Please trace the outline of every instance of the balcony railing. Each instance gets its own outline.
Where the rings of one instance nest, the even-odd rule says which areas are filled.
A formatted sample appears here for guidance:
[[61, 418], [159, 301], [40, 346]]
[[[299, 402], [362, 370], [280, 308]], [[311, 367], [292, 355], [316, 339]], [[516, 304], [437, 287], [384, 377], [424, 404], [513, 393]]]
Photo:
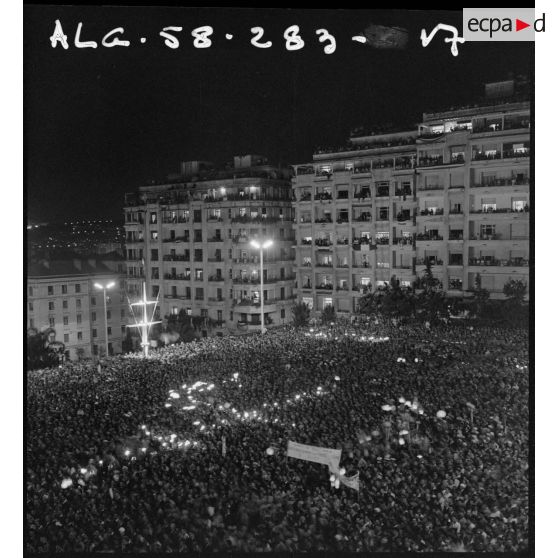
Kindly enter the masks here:
[[336, 199], [339, 200], [348, 200], [349, 198], [349, 192], [347, 191], [341, 191], [337, 193]]
[[442, 208], [438, 208], [434, 209], [430, 208], [432, 209], [427, 209], [421, 210], [419, 215], [422, 216], [439, 216], [444, 214], [444, 210]]
[[473, 161], [494, 160], [498, 160], [502, 158], [502, 154], [499, 152], [491, 152], [487, 153], [481, 152], [475, 152], [477, 153], [473, 153], [472, 159]]
[[463, 232], [463, 231], [456, 232], [454, 231], [450, 231], [449, 235], [448, 240], [453, 241], [461, 241], [464, 239]]
[[182, 281], [180, 280], [186, 281], [190, 281], [191, 279], [191, 275], [179, 274], [167, 274], [169, 273], [165, 274], [164, 275], [165, 280], [175, 280]]
[[409, 189], [396, 189], [395, 192], [395, 196], [400, 196], [398, 197], [407, 196], [412, 196], [412, 191]]
[[299, 202], [307, 202], [312, 201], [312, 197], [311, 193], [307, 193], [300, 196]]
[[409, 212], [408, 214], [398, 213], [396, 217], [396, 220], [399, 222], [403, 222], [408, 221], [413, 219], [413, 217]]
[[353, 221], [360, 222], [368, 222], [372, 221], [372, 217], [370, 214], [366, 213], [353, 217]]
[[450, 209], [449, 211], [449, 215], [463, 215], [463, 210], [461, 209]]
[[396, 237], [392, 240], [394, 245], [405, 246], [412, 246], [414, 245], [414, 241], [412, 237]]
[[437, 191], [444, 190], [444, 185], [432, 184], [430, 185], [426, 184], [423, 186], [418, 188], [418, 191]]
[[206, 240], [209, 242], [224, 242], [224, 239], [221, 237], [213, 237]]
[[504, 208], [486, 209], [482, 209], [470, 210], [470, 214], [490, 214], [513, 213], [529, 213], [529, 207], [527, 204], [523, 209]]
[[221, 257], [217, 258], [208, 258], [207, 262], [215, 263], [224, 262], [224, 259]]
[[484, 241], [485, 240], [489, 241], [492, 240], [501, 240], [503, 236], [499, 233], [487, 234], [479, 234], [471, 233], [470, 236], [470, 240], [480, 240]]
[[182, 237], [167, 238], [163, 239], [163, 243], [183, 242], [189, 242], [189, 238], [184, 237], [186, 236], [180, 236]]
[[332, 219], [330, 218], [317, 218], [313, 221], [316, 223], [332, 223]]
[[344, 218], [338, 218], [336, 222], [338, 223], [336, 224], [345, 224], [349, 222], [348, 216]]
[[213, 282], [223, 282], [225, 281], [225, 277], [223, 276], [209, 276], [208, 281]]
[[333, 263], [331, 262], [316, 262], [316, 267], [333, 267]]
[[333, 284], [321, 284], [316, 286], [316, 290], [325, 290], [332, 291], [334, 287]]
[[364, 166], [360, 167], [354, 167], [353, 172], [353, 174], [363, 174], [370, 173], [371, 171], [370, 166]]
[[443, 165], [443, 156], [436, 156], [432, 157], [423, 157], [419, 158], [418, 163], [418, 167], [427, 167]]
[[433, 235], [426, 233], [418, 233], [416, 236], [416, 240], [419, 241], [442, 241], [443, 237], [439, 235]]
[[[430, 259], [430, 264], [436, 266], [442, 266], [444, 262], [440, 259]], [[427, 265], [427, 260], [423, 258], [418, 258], [416, 261], [416, 265]]]
[[487, 187], [509, 186], [522, 185], [529, 185], [530, 181], [529, 177], [523, 177], [519, 178], [515, 177], [508, 177], [504, 178], [495, 178], [485, 179], [480, 183], [476, 183], [470, 186], [474, 188]]
[[363, 202], [368, 201], [372, 199], [371, 193], [368, 191], [364, 192], [360, 192], [353, 195], [353, 200], [357, 202]]
[[332, 194], [328, 192], [323, 192], [321, 193], [316, 193], [315, 196], [314, 200], [317, 201], [328, 201], [332, 200]]
[[376, 237], [375, 240], [375, 244], [378, 245], [388, 245], [390, 242], [389, 237]]
[[343, 239], [337, 239], [336, 243], [338, 244], [336, 245], [348, 245], [349, 243], [349, 239], [345, 238]]
[[190, 261], [190, 259], [183, 255], [163, 255], [163, 261], [177, 261], [186, 262]]
[[503, 153], [503, 158], [512, 158], [529, 157], [530, 155], [530, 150], [531, 149], [527, 148], [525, 149], [520, 151], [512, 150], [505, 150]]
[[328, 247], [333, 245], [333, 243], [331, 240], [327, 239], [322, 239], [319, 238], [315, 239], [315, 245], [324, 247]]

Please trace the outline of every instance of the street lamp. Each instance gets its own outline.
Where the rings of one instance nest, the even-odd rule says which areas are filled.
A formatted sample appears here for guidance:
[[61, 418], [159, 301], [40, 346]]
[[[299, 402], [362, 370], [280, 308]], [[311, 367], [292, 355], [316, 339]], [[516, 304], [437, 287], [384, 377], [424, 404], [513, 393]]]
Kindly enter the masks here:
[[273, 243], [273, 241], [269, 239], [261, 243], [255, 240], [250, 241], [251, 246], [259, 250], [260, 252], [260, 297], [261, 319], [261, 330], [262, 336], [265, 332], [264, 323], [264, 290], [263, 267], [263, 250], [269, 248]]
[[105, 285], [97, 283], [93, 284], [97, 289], [101, 289], [103, 292], [104, 309], [105, 329], [105, 344], [106, 356], [109, 357], [109, 352], [108, 345], [109, 347], [108, 336], [108, 321], [107, 317], [106, 298], [106, 291], [114, 286], [116, 282], [112, 281]]

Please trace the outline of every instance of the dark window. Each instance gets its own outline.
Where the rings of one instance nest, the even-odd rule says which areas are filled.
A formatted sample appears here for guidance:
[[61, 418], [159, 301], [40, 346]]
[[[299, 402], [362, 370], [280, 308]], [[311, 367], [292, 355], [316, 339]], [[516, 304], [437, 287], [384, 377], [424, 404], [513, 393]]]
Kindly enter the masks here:
[[154, 261], [158, 261], [158, 249], [151, 249], [151, 260]]

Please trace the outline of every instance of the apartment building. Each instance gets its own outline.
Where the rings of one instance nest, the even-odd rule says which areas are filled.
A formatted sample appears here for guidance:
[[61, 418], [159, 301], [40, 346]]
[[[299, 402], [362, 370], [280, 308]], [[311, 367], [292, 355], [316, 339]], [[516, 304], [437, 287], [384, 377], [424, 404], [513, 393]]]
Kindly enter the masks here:
[[504, 284], [510, 279], [519, 279], [528, 284], [529, 258], [530, 119], [529, 102], [515, 91], [513, 81], [486, 85], [486, 99], [480, 104], [444, 112], [425, 113], [418, 130], [356, 135], [343, 148], [316, 151], [312, 163], [294, 166], [293, 182], [295, 214], [297, 297], [318, 311], [331, 304], [340, 312], [354, 312], [359, 296], [396, 276], [403, 285], [408, 285], [425, 270], [427, 260], [450, 296], [466, 296], [474, 286], [477, 274], [493, 298], [501, 298]]
[[107, 285], [113, 282], [114, 286], [107, 291], [106, 316], [106, 328], [108, 335], [108, 349], [110, 354], [122, 353], [122, 341], [126, 334], [126, 326], [131, 320], [126, 299], [125, 278], [122, 259], [114, 255], [104, 260], [75, 258], [68, 260], [43, 260], [29, 265], [27, 284], [27, 328], [39, 332], [49, 330], [49, 343], [63, 343], [66, 358], [72, 360], [104, 356], [106, 351], [105, 323], [103, 293], [95, 284]]
[[344, 151], [315, 153], [312, 164], [296, 165], [293, 186], [295, 192], [297, 273], [299, 298], [320, 312], [326, 305], [333, 305], [339, 312], [353, 312], [362, 293], [388, 281], [395, 272], [405, 284], [411, 284], [413, 277], [415, 190], [416, 130], [352, 137]]
[[256, 155], [234, 156], [234, 163], [220, 169], [208, 161], [182, 162], [180, 173], [161, 183], [139, 187], [138, 192], [125, 195], [125, 214], [127, 274], [129, 296], [138, 298], [145, 280], [148, 295], [160, 302], [160, 316], [168, 316], [184, 310], [188, 315], [203, 317], [202, 336], [238, 334], [260, 330], [260, 252], [250, 244], [251, 240], [272, 240], [272, 245], [263, 253], [263, 279], [264, 323], [267, 328], [288, 323], [292, 318], [290, 310], [294, 297], [294, 262], [290, 170], [272, 167], [263, 156]]

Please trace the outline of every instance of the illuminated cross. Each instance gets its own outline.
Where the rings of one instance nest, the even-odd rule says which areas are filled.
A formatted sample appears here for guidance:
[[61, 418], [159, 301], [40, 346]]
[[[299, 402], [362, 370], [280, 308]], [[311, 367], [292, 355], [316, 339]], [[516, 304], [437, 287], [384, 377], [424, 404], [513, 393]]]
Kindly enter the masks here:
[[[162, 321], [153, 321], [153, 319], [157, 305], [158, 300], [152, 301], [148, 301], [146, 295], [146, 286], [144, 281], [143, 284], [143, 299], [139, 302], [130, 304], [131, 307], [136, 306], [143, 306], [142, 319], [141, 323], [137, 321], [132, 307], [132, 314], [136, 323], [134, 324], [130, 324], [126, 327], [136, 327], [141, 328], [141, 332], [143, 352], [146, 358], [148, 355], [149, 344], [148, 337], [149, 331], [151, 326]], [[153, 311], [149, 322], [147, 318], [147, 305], [154, 304]]]

